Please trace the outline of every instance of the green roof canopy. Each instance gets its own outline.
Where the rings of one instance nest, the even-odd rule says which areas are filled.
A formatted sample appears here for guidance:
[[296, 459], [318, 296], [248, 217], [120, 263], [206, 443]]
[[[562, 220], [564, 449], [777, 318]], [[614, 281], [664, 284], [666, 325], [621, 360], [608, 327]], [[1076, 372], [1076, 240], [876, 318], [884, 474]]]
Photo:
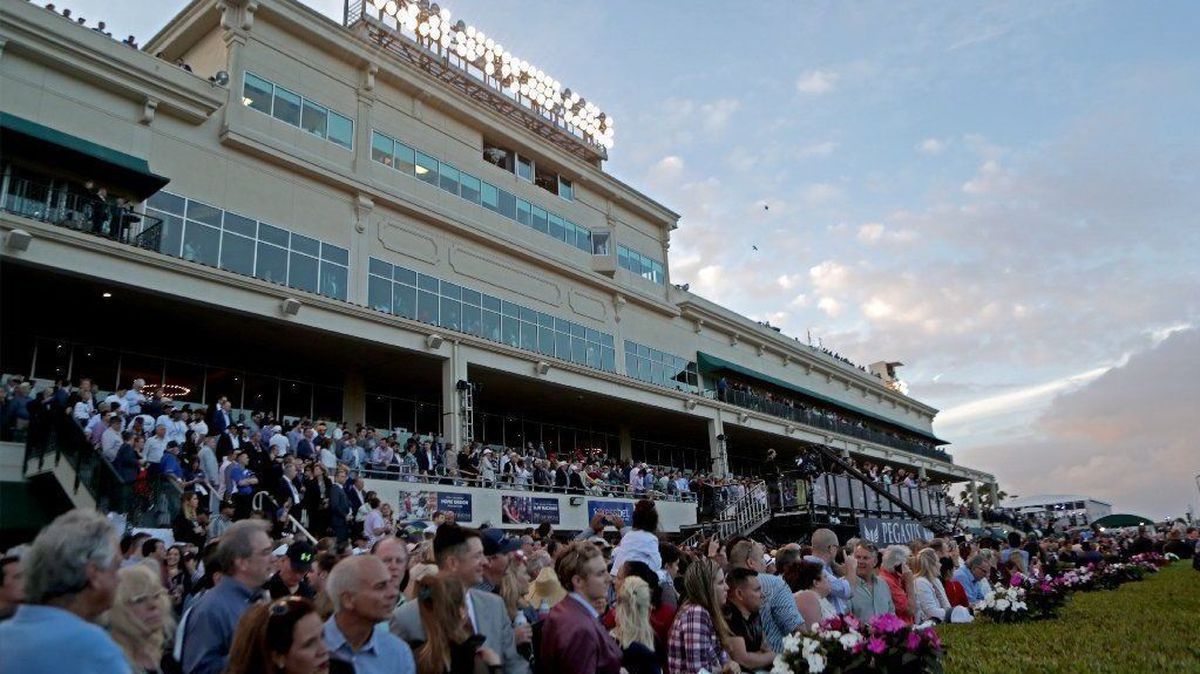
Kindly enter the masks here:
[[808, 398], [825, 403], [912, 433], [940, 444], [950, 444], [928, 432], [906, 424], [898, 422], [883, 416], [774, 377], [770, 376], [706, 353], [698, 352], [698, 368], [705, 372], [724, 370], [740, 374], [795, 393]]
[[1154, 522], [1147, 518], [1141, 516], [1130, 514], [1110, 514], [1094, 521], [1092, 525], [1107, 528], [1113, 528], [1134, 527], [1142, 525], [1153, 526]]
[[146, 160], [107, 147], [7, 113], [0, 113], [0, 147], [5, 155], [38, 158], [67, 167], [74, 173], [93, 176], [114, 188], [129, 189], [139, 200], [143, 200], [161, 189], [169, 182], [168, 178], [153, 173]]

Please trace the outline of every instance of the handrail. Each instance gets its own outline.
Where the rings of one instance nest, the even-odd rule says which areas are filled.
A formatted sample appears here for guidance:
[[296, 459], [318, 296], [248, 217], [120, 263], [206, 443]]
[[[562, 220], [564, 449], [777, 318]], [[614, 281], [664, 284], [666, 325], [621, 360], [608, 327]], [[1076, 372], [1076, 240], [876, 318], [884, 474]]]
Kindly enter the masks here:
[[625, 484], [614, 484], [598, 481], [590, 487], [578, 488], [534, 484], [531, 480], [528, 484], [518, 484], [504, 479], [488, 480], [472, 476], [416, 473], [397, 470], [380, 469], [373, 466], [360, 469], [364, 479], [379, 479], [404, 482], [411, 482], [431, 485], [488, 489], [503, 489], [515, 491], [528, 491], [577, 495], [590, 495], [612, 498], [647, 499], [681, 502], [696, 502], [698, 496], [692, 492], [685, 492], [670, 494], [655, 490], [632, 490]]
[[[57, 186], [24, 178], [11, 178], [0, 209], [16, 215], [157, 251], [161, 240], [163, 220], [89, 195], [73, 191], [66, 183]], [[138, 222], [141, 227], [133, 231]]]

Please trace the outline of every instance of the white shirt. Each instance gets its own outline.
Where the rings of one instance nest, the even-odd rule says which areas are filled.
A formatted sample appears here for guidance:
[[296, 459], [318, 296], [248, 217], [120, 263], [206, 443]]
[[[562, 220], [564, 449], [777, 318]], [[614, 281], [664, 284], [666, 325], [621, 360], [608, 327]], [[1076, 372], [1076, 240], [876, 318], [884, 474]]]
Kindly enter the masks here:
[[102, 433], [101, 442], [101, 448], [103, 456], [109, 461], [114, 461], [122, 444], [122, 440], [121, 433], [110, 427]]
[[280, 433], [276, 433], [270, 437], [269, 443], [275, 456], [281, 457], [287, 454], [290, 449], [290, 443], [286, 436]]
[[124, 398], [118, 397], [115, 393], [106, 397], [103, 402], [109, 403], [111, 412], [127, 412], [128, 410]]
[[167, 424], [167, 439], [176, 441], [182, 447], [186, 440], [186, 436], [188, 429], [187, 424], [181, 420], [170, 420]]
[[73, 417], [77, 420], [81, 421], [90, 419], [95, 410], [92, 401], [88, 400], [81, 400], [75, 404], [73, 411]]
[[125, 402], [125, 408], [135, 414], [140, 413], [141, 409], [141, 404], [147, 399], [139, 392], [131, 389], [126, 391], [124, 398]]
[[145, 443], [145, 458], [147, 462], [156, 464], [161, 462], [168, 440], [164, 437], [160, 439], [155, 435], [148, 438]]
[[208, 435], [208, 424], [202, 419], [192, 423], [190, 427], [196, 437], [197, 444], [199, 442]]
[[336, 469], [337, 463], [337, 459], [333, 452], [327, 447], [323, 447], [320, 451], [320, 459], [323, 465], [331, 472]]

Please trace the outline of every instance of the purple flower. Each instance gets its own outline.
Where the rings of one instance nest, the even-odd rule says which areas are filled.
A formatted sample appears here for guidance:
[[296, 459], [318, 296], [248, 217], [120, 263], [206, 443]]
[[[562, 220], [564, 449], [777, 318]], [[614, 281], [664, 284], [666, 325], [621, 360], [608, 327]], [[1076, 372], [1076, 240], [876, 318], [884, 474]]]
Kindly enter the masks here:
[[858, 631], [861, 626], [861, 622], [851, 614], [846, 614], [843, 618], [844, 623], [847, 628], [851, 630]]
[[905, 621], [894, 614], [880, 614], [873, 619], [870, 624], [873, 629], [879, 632], [886, 633], [893, 633], [900, 630], [905, 626]]
[[920, 634], [916, 631], [910, 631], [906, 637], [905, 646], [910, 651], [915, 651], [920, 648], [922, 640]]
[[1010, 580], [1010, 586], [1014, 587], [1021, 586], [1023, 579], [1020, 573], [1013, 573], [1013, 574]]
[[868, 640], [866, 647], [869, 652], [876, 654], [881, 654], [887, 649], [887, 645], [885, 641], [878, 637], [873, 637]]

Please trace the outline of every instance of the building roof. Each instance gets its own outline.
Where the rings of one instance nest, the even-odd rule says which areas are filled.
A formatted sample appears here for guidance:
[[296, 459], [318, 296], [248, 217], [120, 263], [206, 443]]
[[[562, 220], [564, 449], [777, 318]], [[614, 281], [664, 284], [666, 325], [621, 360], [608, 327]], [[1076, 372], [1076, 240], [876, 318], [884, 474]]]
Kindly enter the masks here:
[[1110, 504], [1088, 496], [1075, 494], [1044, 494], [1006, 499], [1004, 503], [1004, 508], [1016, 508], [1077, 501], [1090, 501], [1104, 505], [1112, 506]]

